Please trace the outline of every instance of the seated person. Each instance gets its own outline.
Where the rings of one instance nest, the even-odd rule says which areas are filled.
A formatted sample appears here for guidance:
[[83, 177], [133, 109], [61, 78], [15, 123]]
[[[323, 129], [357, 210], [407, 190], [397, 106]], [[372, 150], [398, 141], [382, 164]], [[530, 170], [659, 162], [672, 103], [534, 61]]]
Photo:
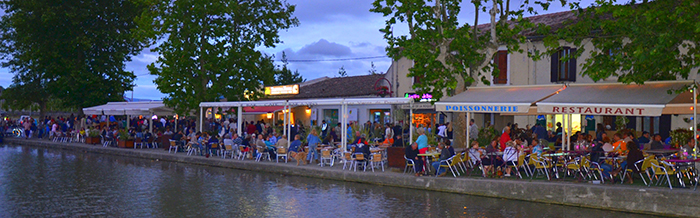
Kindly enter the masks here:
[[393, 142], [391, 146], [394, 147], [402, 147], [406, 145], [404, 143], [401, 135], [396, 135], [396, 139]]
[[423, 159], [418, 156], [419, 152], [418, 148], [416, 143], [412, 143], [411, 146], [407, 146], [405, 149], [405, 154], [407, 159], [412, 160], [414, 163], [415, 176], [419, 176], [422, 174], [423, 168]]
[[650, 150], [657, 150], [662, 149], [664, 148], [663, 144], [661, 140], [662, 139], [660, 135], [661, 134], [655, 134], [651, 143], [650, 141]]
[[479, 147], [479, 145], [478, 141], [472, 141], [471, 143], [471, 147], [469, 150], [469, 155], [470, 161], [472, 165], [476, 165], [484, 156], [485, 151]]
[[442, 164], [446, 164], [444, 161], [450, 158], [454, 155], [454, 150], [449, 148], [451, 148], [450, 144], [446, 144], [441, 142], [438, 146], [441, 150], [441, 154], [438, 161], [433, 162], [432, 165], [435, 170], [436, 168], [436, 174], [441, 177], [445, 175], [446, 175], [446, 168], [442, 167], [438, 167]]
[[506, 172], [504, 176], [508, 177], [512, 176], [510, 174], [513, 166], [517, 164], [518, 156], [518, 151], [516, 147], [515, 142], [509, 140], [506, 144], [506, 148], [504, 149], [503, 156], [503, 160], [506, 164], [507, 168], [506, 167]]

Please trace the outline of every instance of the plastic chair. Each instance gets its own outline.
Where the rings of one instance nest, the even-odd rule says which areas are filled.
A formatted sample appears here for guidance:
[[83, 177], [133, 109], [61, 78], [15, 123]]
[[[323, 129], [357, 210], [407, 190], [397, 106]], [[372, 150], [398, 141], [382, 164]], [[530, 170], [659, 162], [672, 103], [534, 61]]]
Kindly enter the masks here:
[[237, 158], [237, 159], [242, 160], [244, 160], [248, 154], [248, 151], [246, 151], [246, 147], [242, 146], [240, 146], [238, 147], [239, 151]]
[[522, 177], [519, 171], [520, 168], [522, 168], [525, 172], [527, 174], [525, 175], [529, 177], [531, 173], [530, 170], [529, 165], [525, 163], [525, 160], [526, 154], [522, 153], [524, 154], [519, 155], [517, 163], [517, 166], [516, 171], [518, 171], [518, 175], [522, 180]]
[[414, 169], [415, 164], [414, 160], [410, 159], [408, 159], [404, 154], [404, 158], [406, 162], [405, 167], [404, 173], [405, 173], [409, 172], [409, 168], [411, 171], [412, 169], [415, 174], [415, 167]]
[[134, 142], [134, 144], [133, 148], [135, 149], [139, 146], [141, 146], [142, 149], [142, 143], [143, 145], [141, 138], [136, 138]]
[[373, 173], [374, 171], [374, 167], [375, 169], [376, 165], [381, 165], [383, 173], [384, 171], [384, 165], [383, 158], [382, 154], [378, 153], [374, 153], [376, 154], [373, 154], [371, 159], [370, 162], [370, 168], [371, 166]]
[[230, 154], [232, 159], [233, 159], [233, 152], [234, 154], [233, 146], [231, 145], [224, 145], [225, 150], [222, 151], [222, 155], [221, 156], [224, 160], [226, 157], [226, 156]]
[[321, 161], [321, 167], [323, 167], [326, 163], [327, 162], [329, 166], [331, 166], [332, 167], [334, 162], [333, 159], [334, 159], [331, 154], [331, 151], [327, 149], [325, 149], [321, 151], [321, 158], [320, 163]]
[[216, 153], [214, 154], [220, 155], [221, 149], [219, 148], [219, 144], [217, 143], [211, 143], [211, 146], [209, 150], [209, 155], [212, 156], [213, 156], [214, 153], [212, 153], [215, 149]]
[[535, 171], [537, 171], [537, 175], [535, 175], [534, 170], [531, 179], [532, 179], [541, 173], [545, 174], [548, 180], [552, 180], [549, 174], [549, 170], [550, 166], [546, 161], [537, 155], [530, 155], [530, 158], [531, 162], [534, 166]]
[[[657, 185], [661, 185], [664, 181], [668, 183], [670, 189], [672, 189], [672, 185], [670, 180], [670, 176], [675, 174], [675, 169], [662, 165], [663, 162], [660, 163], [657, 159], [653, 159], [651, 160], [650, 161], [651, 167], [655, 177], [658, 177], [657, 181]], [[666, 180], [662, 180], [665, 176]], [[648, 185], [649, 186], [651, 185], [651, 181]]]
[[175, 154], [176, 152], [177, 154], [178, 147], [175, 140], [169, 140], [169, 145], [170, 143], [168, 151], [169, 154], [173, 149]]
[[279, 164], [279, 159], [282, 158], [284, 158], [286, 164], [288, 161], [288, 153], [285, 147], [279, 147], [277, 150], [276, 160]]
[[197, 155], [197, 152], [202, 153], [200, 152], [198, 147], [195, 147], [195, 144], [190, 143], [189, 145], [188, 143], [187, 151], [187, 155], [190, 156], [193, 154]]
[[354, 158], [352, 157], [352, 153], [347, 152], [343, 152], [343, 170], [345, 170], [347, 165], [349, 171], [351, 169], [354, 163]]
[[634, 172], [633, 169], [629, 168], [633, 166], [639, 173], [641, 177], [641, 178], [645, 184], [646, 185], [648, 185], [644, 177], [642, 176], [641, 171], [641, 169], [636, 165], [641, 163], [643, 166], [644, 162], [649, 162], [647, 159], [649, 158], [645, 158], [636, 162], [630, 166], [628, 163], [627, 168], [626, 170], [625, 168], [625, 173], [623, 173], [620, 184], [623, 184], [625, 180], [627, 174], [630, 174], [631, 177], [633, 172]]
[[356, 153], [353, 161], [354, 171], [356, 171], [357, 165], [362, 165], [363, 167], [363, 171], [366, 171], [367, 166], [367, 162], [364, 156], [364, 154], [360, 153]]
[[455, 155], [445, 160], [441, 160], [437, 170], [436, 171], [436, 176], [438, 176], [438, 174], [441, 168], [448, 168], [452, 173], [454, 178], [455, 176], [455, 179], [457, 174], [454, 172], [457, 171], [455, 163], [454, 158], [458, 158], [459, 160], [459, 156], [457, 155]]

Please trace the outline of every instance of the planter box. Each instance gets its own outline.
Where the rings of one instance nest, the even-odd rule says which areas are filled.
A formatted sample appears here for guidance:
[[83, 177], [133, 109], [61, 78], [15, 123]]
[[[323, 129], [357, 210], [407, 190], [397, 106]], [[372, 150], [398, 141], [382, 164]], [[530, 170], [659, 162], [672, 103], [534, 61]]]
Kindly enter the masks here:
[[118, 140], [118, 147], [121, 148], [133, 148], [134, 146], [134, 140]]
[[387, 149], [387, 153], [388, 163], [389, 167], [402, 168], [404, 168], [406, 160], [404, 158], [405, 152], [405, 148], [403, 147], [388, 147]]
[[85, 143], [88, 144], [100, 144], [101, 142], [101, 141], [100, 137], [87, 137]]

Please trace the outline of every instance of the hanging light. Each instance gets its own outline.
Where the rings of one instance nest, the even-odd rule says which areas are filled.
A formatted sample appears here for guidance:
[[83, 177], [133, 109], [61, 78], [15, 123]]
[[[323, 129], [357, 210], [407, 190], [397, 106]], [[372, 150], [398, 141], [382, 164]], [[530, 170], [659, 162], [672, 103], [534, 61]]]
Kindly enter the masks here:
[[311, 114], [311, 109], [310, 108], [306, 108], [305, 112], [308, 114]]
[[267, 114], [267, 119], [271, 119], [273, 115], [272, 113], [267, 113], [266, 116]]

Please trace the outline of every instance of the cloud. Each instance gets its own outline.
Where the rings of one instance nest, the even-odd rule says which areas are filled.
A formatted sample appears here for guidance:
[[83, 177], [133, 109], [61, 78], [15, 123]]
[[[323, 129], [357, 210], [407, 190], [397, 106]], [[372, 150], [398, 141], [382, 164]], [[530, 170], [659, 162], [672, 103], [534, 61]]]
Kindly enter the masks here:
[[352, 53], [351, 49], [347, 46], [342, 45], [337, 43], [330, 42], [324, 39], [320, 39], [320, 40], [314, 43], [305, 46], [296, 53], [303, 55], [312, 55], [326, 56], [341, 57], [351, 55]]

